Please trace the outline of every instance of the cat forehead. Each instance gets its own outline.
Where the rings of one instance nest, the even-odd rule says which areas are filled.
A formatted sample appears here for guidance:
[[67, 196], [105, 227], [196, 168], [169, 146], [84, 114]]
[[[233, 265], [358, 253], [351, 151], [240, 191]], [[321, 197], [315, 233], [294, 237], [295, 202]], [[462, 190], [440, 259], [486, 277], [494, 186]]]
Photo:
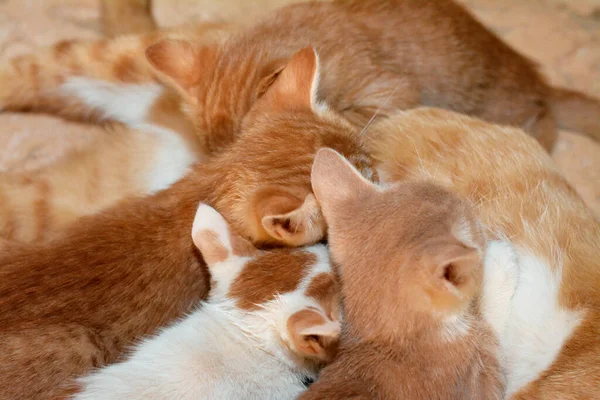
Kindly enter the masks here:
[[303, 297], [312, 299], [316, 304], [325, 303], [333, 296], [336, 289], [336, 282], [332, 271], [328, 251], [324, 245], [315, 245], [301, 249], [280, 249], [264, 252], [259, 256], [249, 260], [243, 267], [238, 275], [231, 283], [227, 296], [234, 301], [238, 308], [248, 311], [260, 309], [263, 305], [275, 299], [290, 295], [294, 297]]

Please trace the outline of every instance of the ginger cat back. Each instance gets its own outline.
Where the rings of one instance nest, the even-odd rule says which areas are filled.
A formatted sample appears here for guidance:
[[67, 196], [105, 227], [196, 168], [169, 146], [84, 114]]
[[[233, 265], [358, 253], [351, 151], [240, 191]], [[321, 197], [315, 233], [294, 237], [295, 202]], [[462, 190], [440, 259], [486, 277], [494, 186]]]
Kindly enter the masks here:
[[[513, 278], [505, 282], [490, 280], [484, 289], [484, 313], [498, 334], [507, 372], [507, 395], [513, 399], [563, 398], [568, 399], [594, 398], [600, 390], [600, 368], [597, 362], [600, 352], [600, 267], [600, 224], [597, 218], [567, 182], [541, 147], [518, 129], [498, 126], [447, 111], [426, 108], [402, 113], [391, 119], [377, 123], [367, 135], [368, 144], [383, 180], [389, 182], [422, 179], [431, 180], [466, 198], [473, 204], [490, 240], [499, 239], [515, 250], [513, 261], [499, 264], [502, 268], [513, 268]], [[497, 312], [493, 299], [501, 294], [511, 301], [507, 312]]]
[[313, 188], [328, 224], [329, 242], [332, 259], [338, 264], [344, 302], [344, 328], [339, 357], [323, 371], [319, 379], [300, 399], [342, 399], [351, 397], [379, 399], [405, 398], [416, 399], [501, 399], [503, 395], [503, 380], [498, 359], [498, 344], [491, 330], [480, 314], [479, 301], [483, 279], [484, 238], [470, 206], [448, 191], [431, 183], [416, 181], [396, 184], [383, 189], [364, 179], [340, 154], [325, 148], [316, 155], [312, 175]]
[[[573, 91], [552, 88], [545, 82], [531, 62], [505, 44], [477, 21], [461, 6], [450, 0], [351, 0], [344, 1], [301, 3], [280, 8], [251, 28], [238, 33], [239, 24], [200, 25], [193, 29], [166, 31], [93, 43], [62, 44], [36, 55], [18, 58], [0, 70], [0, 108], [48, 110], [72, 117], [86, 119], [99, 113], [126, 123], [137, 123], [156, 119], [156, 114], [162, 115], [161, 125], [183, 120], [179, 105], [165, 99], [164, 83], [182, 96], [185, 113], [193, 124], [204, 148], [209, 152], [218, 151], [231, 142], [240, 129], [245, 115], [295, 53], [306, 47], [314, 47], [320, 55], [322, 71], [318, 96], [362, 130], [377, 111], [378, 117], [386, 117], [400, 110], [426, 105], [446, 108], [494, 122], [523, 127], [550, 150], [556, 136], [556, 126], [582, 132], [598, 139], [600, 134], [600, 106], [597, 100]], [[112, 100], [133, 90], [139, 93], [138, 107], [144, 111], [132, 114], [128, 110], [111, 107]], [[142, 55], [150, 44], [149, 64]], [[167, 107], [170, 113], [155, 112]]]

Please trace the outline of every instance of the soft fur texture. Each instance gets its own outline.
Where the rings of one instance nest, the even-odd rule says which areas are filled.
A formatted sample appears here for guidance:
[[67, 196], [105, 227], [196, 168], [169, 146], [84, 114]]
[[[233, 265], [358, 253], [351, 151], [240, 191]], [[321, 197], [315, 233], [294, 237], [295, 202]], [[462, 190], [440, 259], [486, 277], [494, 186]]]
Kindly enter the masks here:
[[[548, 87], [530, 62], [501, 42], [460, 7], [449, 0], [426, 2], [414, 0], [362, 0], [291, 5], [273, 13], [261, 23], [236, 34], [243, 27], [238, 23], [216, 23], [126, 36], [90, 43], [64, 42], [38, 54], [17, 58], [0, 69], [0, 108], [10, 110], [34, 109], [54, 112], [70, 118], [101, 121], [116, 120], [139, 130], [158, 129], [176, 132], [189, 147], [191, 154], [213, 153], [223, 150], [247, 127], [248, 114], [260, 115], [253, 111], [268, 93], [284, 67], [309, 47], [316, 47], [319, 57], [314, 96], [315, 111], [323, 104], [341, 114], [359, 131], [378, 117], [423, 104], [448, 108], [496, 122], [522, 126], [550, 149], [555, 139], [555, 118], [560, 126], [598, 135], [600, 108], [595, 100], [578, 93]], [[264, 201], [269, 204], [284, 202], [273, 214], [259, 216], [264, 240], [281, 241], [294, 245], [311, 242], [319, 233], [300, 230], [293, 236], [288, 226], [299, 226], [298, 216], [315, 215], [310, 198], [280, 194]], [[148, 32], [153, 24], [148, 1], [103, 2], [106, 30], [115, 34], [115, 27], [126, 33]], [[12, 224], [33, 232], [32, 226], [63, 226], [72, 218], [107, 207], [109, 202], [99, 202], [61, 221], [63, 213], [51, 202], [44, 205], [55, 218], [36, 218], [32, 222], [19, 210], [7, 209]], [[32, 185], [65, 189], [43, 178], [33, 177]], [[321, 123], [323, 112], [315, 112], [314, 119], [303, 123], [313, 126]], [[131, 176], [130, 188], [137, 188], [144, 176]], [[120, 197], [148, 193], [142, 190], [124, 190]], [[16, 239], [44, 237], [26, 232]], [[136, 19], [129, 26], [127, 19], [133, 13]], [[341, 46], [341, 38], [353, 38]], [[37, 206], [37, 200], [32, 200], [29, 208]], [[277, 96], [270, 96], [276, 108]]]
[[[187, 111], [199, 129], [206, 146], [211, 151], [221, 148], [241, 126], [242, 118], [269, 82], [294, 53], [305, 47], [315, 47], [321, 56], [324, 73], [320, 94], [331, 106], [362, 128], [378, 109], [379, 115], [385, 116], [398, 110], [424, 105], [443, 107], [499, 123], [521, 126], [537, 138], [547, 149], [551, 148], [556, 136], [555, 125], [582, 131], [596, 138], [600, 135], [599, 106], [596, 100], [568, 90], [550, 88], [539, 75], [532, 63], [503, 43], [452, 0], [421, 1], [417, 0], [357, 0], [309, 3], [287, 6], [273, 13], [262, 22], [223, 44], [206, 44], [206, 26], [175, 32], [162, 32], [139, 37], [119, 38], [115, 41], [90, 44], [62, 44], [46, 54], [18, 59], [1, 74], [0, 106], [10, 109], [29, 107], [58, 110], [65, 114], [84, 118], [80, 102], [61, 96], [57, 90], [68, 76], [101, 77], [113, 82], [154, 81], [155, 77], [141, 56], [146, 47], [162, 37], [172, 39], [158, 44], [148, 53], [151, 64], [186, 97]], [[147, 1], [131, 0], [110, 8], [136, 9], [136, 19], [141, 19], [141, 12], [149, 12]], [[218, 27], [216, 31], [228, 34], [236, 29]], [[141, 31], [133, 24], [131, 32]], [[119, 13], [126, 19], [129, 11]], [[123, 19], [120, 25], [127, 26], [127, 20]], [[116, 15], [106, 11], [105, 16]]]
[[0, 237], [9, 240], [23, 242], [40, 242], [56, 236], [67, 226], [82, 216], [96, 213], [128, 197], [150, 195], [168, 187], [185, 175], [192, 163], [201, 158], [201, 154], [195, 151], [175, 132], [150, 126], [142, 130], [135, 130], [120, 126], [114, 126], [107, 131], [92, 148], [76, 152], [45, 169], [22, 173], [0, 173]]
[[322, 372], [320, 379], [300, 399], [344, 399], [353, 398], [386, 399], [501, 399], [503, 395], [503, 380], [498, 359], [498, 345], [490, 327], [480, 318], [479, 305], [483, 274], [484, 237], [468, 204], [446, 190], [427, 182], [408, 182], [382, 188], [366, 181], [340, 154], [325, 148], [317, 153], [312, 174], [313, 188], [328, 224], [331, 256], [339, 267], [346, 325], [338, 358]]
[[[321, 245], [300, 249], [256, 250], [249, 242], [232, 232], [226, 221], [211, 206], [199, 205], [192, 229], [193, 240], [206, 260], [213, 284], [207, 302], [187, 317], [138, 345], [126, 361], [106, 367], [81, 380], [82, 390], [75, 399], [222, 399], [293, 399], [305, 389], [303, 381], [307, 378], [315, 379], [318, 365], [331, 360], [335, 353], [340, 330], [339, 298], [336, 281], [330, 267], [327, 249]], [[257, 285], [263, 285], [262, 295], [257, 298]]]
[[[284, 244], [296, 246], [318, 242], [324, 237], [325, 231], [319, 209], [311, 193], [309, 178], [312, 157], [318, 148], [324, 146], [334, 147], [354, 162], [366, 176], [373, 177], [369, 159], [362, 149], [357, 129], [342, 117], [318, 101], [316, 94], [320, 79], [318, 59], [314, 51], [308, 47], [295, 55], [269, 84], [260, 98], [243, 119], [243, 133], [237, 135], [246, 145], [237, 145], [236, 157], [225, 156], [234, 165], [244, 164], [247, 168], [223, 172], [229, 176], [223, 184], [229, 188], [227, 201], [232, 202], [232, 223], [257, 241], [266, 244]], [[147, 121], [147, 116], [160, 117], [145, 105], [151, 104], [138, 95], [155, 96], [157, 92], [146, 87], [118, 88], [105, 82], [78, 79], [69, 81], [67, 88], [69, 93], [76, 93], [89, 104], [94, 104], [112, 117], [138, 129], [148, 131], [185, 146], [187, 136], [178, 134], [181, 130], [175, 126], [168, 128], [157, 120]], [[203, 147], [191, 147], [187, 154], [183, 146], [176, 152], [170, 149], [170, 154], [175, 160], [164, 159], [155, 166], [163, 175], [169, 162], [183, 164], [201, 156]], [[123, 182], [129, 188], [121, 193], [143, 195], [152, 191], [141, 183], [146, 184], [147, 176], [137, 171]], [[13, 225], [27, 224], [32, 216], [25, 209], [11, 209], [7, 212]], [[89, 197], [86, 190], [70, 193], [73, 199], [84, 204]], [[60, 216], [60, 204], [47, 203], [46, 213]], [[79, 215], [94, 211], [111, 203], [108, 198], [105, 203], [96, 201], [89, 210], [85, 210]], [[51, 176], [59, 191], [64, 189], [60, 173]], [[145, 162], [141, 152], [130, 161], [134, 165]], [[33, 183], [50, 187], [54, 185], [50, 180], [38, 179]], [[160, 156], [160, 151], [166, 151], [163, 145], [155, 149], [154, 157]], [[117, 157], [131, 150], [126, 147], [114, 153]], [[79, 167], [93, 171], [95, 163]], [[176, 170], [168, 177], [173, 181], [178, 178]], [[64, 225], [66, 219], [55, 221], [55, 225]], [[93, 153], [99, 157], [111, 157], [104, 153]], [[167, 180], [158, 173], [157, 179]], [[35, 218], [33, 224], [41, 225]], [[52, 220], [46, 219], [45, 223], [50, 224]], [[184, 168], [178, 173], [183, 176]], [[103, 175], [98, 181], [106, 180]]]
[[389, 121], [383, 121], [368, 132], [368, 142], [382, 178], [387, 182], [421, 179], [431, 180], [468, 199], [482, 222], [489, 240], [502, 240], [507, 251], [495, 265], [506, 267], [509, 279], [489, 279], [487, 293], [510, 299], [510, 308], [505, 312], [499, 312], [493, 304], [484, 304], [484, 313], [499, 336], [507, 378], [507, 395], [514, 399], [560, 398], [570, 400], [596, 397], [600, 390], [600, 367], [597, 361], [600, 348], [600, 225], [597, 219], [557, 170], [549, 157], [538, 144], [518, 129], [497, 126], [446, 111], [433, 109], [420, 109], [400, 114]]
[[[229, 222], [234, 231], [260, 245], [294, 245], [319, 241], [324, 236], [324, 225], [310, 185], [310, 172], [314, 155], [320, 147], [332, 147], [350, 159], [367, 176], [372, 176], [370, 164], [354, 130], [340, 118], [324, 110], [316, 123], [312, 106], [312, 84], [305, 82], [294, 90], [280, 91], [299, 77], [315, 76], [315, 53], [311, 49], [289, 64], [291, 73], [283, 71], [271, 94], [265, 94], [262, 113], [232, 145], [228, 150], [196, 166], [181, 180], [152, 196], [127, 200], [99, 214], [81, 219], [57, 239], [39, 246], [18, 246], [4, 251], [0, 264], [0, 332], [5, 340], [0, 340], [0, 365], [9, 359], [14, 367], [0, 372], [0, 386], [7, 387], [13, 397], [30, 398], [54, 393], [70, 378], [95, 366], [115, 361], [133, 341], [180, 316], [205, 296], [207, 289], [204, 266], [189, 238], [189, 229], [198, 201], [204, 201], [218, 209]], [[264, 226], [283, 227], [268, 235]], [[275, 108], [270, 101], [271, 95], [280, 100]]]

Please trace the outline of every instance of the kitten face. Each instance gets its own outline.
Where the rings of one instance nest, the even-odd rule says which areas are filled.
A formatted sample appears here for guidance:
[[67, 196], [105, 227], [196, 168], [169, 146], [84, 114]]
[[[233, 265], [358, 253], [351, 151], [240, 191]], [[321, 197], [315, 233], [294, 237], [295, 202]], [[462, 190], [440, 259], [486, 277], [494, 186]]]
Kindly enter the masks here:
[[323, 149], [317, 155], [313, 169], [312, 185], [329, 227], [329, 241], [333, 259], [341, 265], [341, 278], [344, 286], [345, 308], [349, 321], [363, 331], [393, 336], [402, 322], [405, 326], [420, 323], [429, 317], [438, 320], [462, 312], [474, 296], [479, 293], [482, 276], [481, 253], [483, 246], [483, 239], [475, 219], [465, 203], [441, 187], [421, 182], [401, 183], [386, 189], [380, 188], [363, 178], [343, 157], [331, 150]]
[[[236, 125], [241, 130], [233, 144], [220, 157], [222, 164], [243, 172], [230, 176], [224, 187], [219, 208], [233, 211], [229, 217], [237, 232], [248, 232], [252, 241], [264, 245], [302, 246], [320, 241], [326, 235], [326, 226], [310, 186], [310, 172], [314, 155], [320, 147], [329, 147], [335, 149], [349, 159], [369, 179], [377, 179], [370, 158], [364, 150], [357, 130], [343, 118], [329, 109], [317, 99], [319, 76], [318, 56], [311, 47], [297, 52], [284, 66], [271, 66], [257, 74], [261, 79], [248, 78], [256, 91], [248, 111], [239, 122], [233, 122], [236, 111], [213, 107], [208, 103], [223, 101], [212, 98], [227, 91], [226, 82], [218, 82], [210, 89], [199, 82], [199, 71], [209, 72], [218, 62], [215, 55], [205, 48], [199, 49], [186, 42], [166, 41], [155, 45], [148, 50], [149, 58], [155, 67], [169, 77], [187, 102], [188, 115], [196, 121], [197, 128], [201, 130], [212, 124], [209, 133], [236, 135]], [[201, 89], [209, 92], [200, 96]], [[240, 101], [244, 103], [244, 96], [240, 94]]]
[[239, 317], [238, 326], [269, 349], [273, 350], [290, 359], [303, 369], [314, 372], [319, 365], [331, 361], [336, 352], [340, 328], [340, 308], [337, 282], [331, 269], [327, 249], [321, 245], [300, 249], [279, 249], [267, 251], [259, 251], [239, 235], [234, 234], [224, 218], [211, 207], [201, 204], [197, 211], [192, 230], [192, 237], [207, 263], [212, 280], [209, 302], [228, 303]]

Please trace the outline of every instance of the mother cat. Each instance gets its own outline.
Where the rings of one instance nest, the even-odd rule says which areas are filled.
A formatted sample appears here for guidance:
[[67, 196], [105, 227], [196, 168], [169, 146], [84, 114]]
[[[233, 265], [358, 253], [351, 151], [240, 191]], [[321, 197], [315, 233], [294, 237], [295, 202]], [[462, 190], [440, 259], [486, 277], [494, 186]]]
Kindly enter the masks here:
[[[422, 105], [446, 108], [498, 123], [520, 126], [537, 138], [546, 149], [551, 149], [556, 137], [556, 124], [600, 138], [600, 106], [597, 101], [581, 94], [548, 86], [531, 62], [506, 45], [452, 0], [341, 0], [291, 5], [274, 12], [259, 24], [220, 44], [197, 43], [200, 28], [135, 37], [123, 37], [97, 43], [62, 43], [49, 52], [15, 60], [12, 65], [0, 71], [0, 108], [11, 109], [36, 108], [53, 110], [76, 117], [89, 118], [91, 108], [105, 116], [135, 125], [160, 118], [159, 123], [170, 124], [179, 113], [172, 100], [159, 85], [125, 85], [154, 82], [158, 76], [176, 88], [184, 99], [184, 111], [202, 135], [206, 149], [210, 152], [220, 149], [240, 130], [243, 116], [265, 91], [293, 54], [306, 47], [315, 47], [323, 72], [317, 96], [362, 129], [377, 112], [381, 116]], [[147, 52], [153, 71], [141, 55], [148, 45], [162, 37], [172, 37], [150, 47]]]

